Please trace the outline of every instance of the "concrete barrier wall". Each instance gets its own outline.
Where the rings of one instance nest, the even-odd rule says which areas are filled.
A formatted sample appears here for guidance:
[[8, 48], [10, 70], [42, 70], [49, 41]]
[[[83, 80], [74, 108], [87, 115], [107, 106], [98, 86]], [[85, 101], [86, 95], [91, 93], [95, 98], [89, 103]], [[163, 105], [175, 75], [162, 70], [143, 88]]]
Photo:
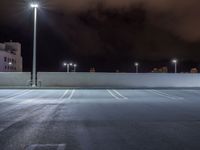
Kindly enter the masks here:
[[99, 88], [160, 88], [166, 88], [170, 87], [177, 88], [181, 88], [200, 87], [200, 74], [163, 74], [149, 73], [143, 74], [121, 73], [69, 73], [49, 72], [47, 73], [43, 72], [39, 72], [38, 74], [38, 78], [39, 84], [42, 87], [72, 87]]
[[0, 87], [24, 87], [29, 85], [30, 84], [30, 80], [31, 74], [30, 72], [0, 72]]

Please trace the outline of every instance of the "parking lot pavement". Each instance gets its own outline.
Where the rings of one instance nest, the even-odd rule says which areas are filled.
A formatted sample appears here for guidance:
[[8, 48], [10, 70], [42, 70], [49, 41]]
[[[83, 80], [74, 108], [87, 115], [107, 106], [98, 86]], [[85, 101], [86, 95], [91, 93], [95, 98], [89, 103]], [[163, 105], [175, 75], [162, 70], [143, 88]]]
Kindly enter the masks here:
[[199, 150], [200, 146], [199, 142], [200, 138], [200, 90], [191, 89], [189, 90], [160, 90], [156, 89], [142, 90], [117, 90], [113, 89], [95, 90], [82, 89], [76, 90], [71, 89], [55, 90], [0, 90], [0, 150]]

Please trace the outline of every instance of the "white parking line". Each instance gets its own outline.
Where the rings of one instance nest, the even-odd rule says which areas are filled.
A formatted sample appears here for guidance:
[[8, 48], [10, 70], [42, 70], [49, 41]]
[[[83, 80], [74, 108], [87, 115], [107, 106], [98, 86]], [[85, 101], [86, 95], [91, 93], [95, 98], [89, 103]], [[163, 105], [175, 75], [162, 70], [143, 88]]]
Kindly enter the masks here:
[[69, 97], [68, 98], [68, 99], [72, 99], [73, 96], [75, 92], [75, 90], [72, 90], [72, 91]]
[[18, 122], [19, 122], [27, 118], [27, 117], [31, 117], [40, 112], [40, 110], [39, 112], [37, 107], [35, 110], [31, 111], [31, 113], [25, 113], [21, 115], [23, 116], [17, 117], [11, 121], [6, 123], [7, 124], [2, 125], [2, 128], [0, 125], [0, 134], [2, 132], [11, 126], [17, 123]]
[[116, 90], [113, 90], [114, 92], [124, 99], [126, 99], [127, 101], [128, 98], [124, 96]]
[[116, 99], [121, 100], [122, 99], [126, 99], [127, 101], [128, 98], [124, 96], [116, 90], [107, 90], [110, 94], [112, 96]]
[[64, 93], [59, 99], [62, 99], [68, 94], [69, 90], [66, 90]]
[[[16, 118], [10, 122], [7, 123], [1, 127], [0, 125], [0, 132], [4, 131], [6, 129], [14, 124], [23, 120], [30, 116], [33, 116], [35, 112], [36, 114], [38, 110], [36, 111], [32, 111], [34, 112], [27, 114], [29, 113], [22, 114], [22, 116]], [[2, 116], [3, 113], [7, 113], [8, 111], [16, 108], [20, 105], [24, 104], [29, 104], [33, 106], [33, 103], [31, 102], [34, 102], [38, 100], [40, 99], [38, 98], [41, 98], [45, 95], [41, 95], [35, 98], [27, 99], [26, 100], [26, 101], [21, 102], [18, 104], [7, 108], [2, 111], [4, 112], [0, 112]], [[66, 95], [67, 93], [67, 91], [65, 91], [65, 92], [61, 97]], [[24, 106], [27, 107], [26, 105]]]
[[185, 99], [182, 97], [172, 96], [166, 93], [155, 90], [152, 90], [150, 91], [160, 96], [165, 97], [169, 99], [175, 100], [179, 99], [177, 100], [181, 100]]
[[[0, 128], [0, 132], [4, 131], [6, 129], [14, 124], [27, 118], [27, 115], [29, 118], [29, 114], [25, 114], [17, 118], [11, 122], [9, 122], [1, 127]], [[59, 102], [56, 103], [61, 104], [65, 98], [66, 95], [68, 94], [69, 90], [67, 90], [62, 94], [63, 95], [59, 97], [59, 99], [63, 99]], [[31, 103], [31, 101], [38, 100], [38, 98], [42, 97], [44, 95], [40, 95], [39, 97], [31, 99], [29, 99], [26, 101], [19, 104], [17, 105], [21, 105], [22, 103], [26, 104], [24, 103]], [[72, 98], [72, 97], [74, 93], [74, 91], [72, 91], [71, 95], [67, 98]], [[12, 107], [7, 110], [6, 111], [10, 110], [11, 108], [12, 110]], [[17, 106], [15, 105], [13, 108], [14, 108]], [[30, 114], [33, 115], [33, 113]], [[63, 149], [58, 149], [61, 150]]]
[[15, 99], [21, 96], [23, 96], [33, 91], [32, 90], [26, 91], [23, 93], [9, 98], [7, 98], [1, 101], [0, 102], [5, 102], [6, 101]]
[[116, 99], [119, 100], [121, 98], [118, 97], [109, 90], [107, 90], [110, 94], [112, 96]]
[[16, 96], [25, 92], [29, 90], [19, 90], [21, 91], [14, 92], [13, 95], [6, 97], [1, 97], [0, 99], [6, 99]]

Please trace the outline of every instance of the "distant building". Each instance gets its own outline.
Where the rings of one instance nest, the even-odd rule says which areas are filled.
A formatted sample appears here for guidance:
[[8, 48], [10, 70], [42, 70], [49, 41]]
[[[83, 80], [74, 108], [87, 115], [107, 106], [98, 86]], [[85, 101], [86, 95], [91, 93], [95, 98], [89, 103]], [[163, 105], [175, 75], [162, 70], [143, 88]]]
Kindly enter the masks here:
[[168, 73], [168, 68], [166, 67], [162, 67], [162, 72], [164, 73]]
[[191, 73], [198, 73], [198, 69], [196, 68], [192, 68], [190, 72]]
[[95, 68], [93, 67], [94, 68], [90, 68], [90, 72], [96, 72]]
[[0, 72], [22, 72], [23, 68], [22, 62], [23, 62], [21, 54], [21, 44], [16, 42], [7, 42], [3, 43], [0, 43]]
[[160, 68], [153, 68], [152, 73], [168, 73], [168, 68], [167, 67], [164, 67]]
[[158, 68], [153, 68], [152, 73], [158, 73]]

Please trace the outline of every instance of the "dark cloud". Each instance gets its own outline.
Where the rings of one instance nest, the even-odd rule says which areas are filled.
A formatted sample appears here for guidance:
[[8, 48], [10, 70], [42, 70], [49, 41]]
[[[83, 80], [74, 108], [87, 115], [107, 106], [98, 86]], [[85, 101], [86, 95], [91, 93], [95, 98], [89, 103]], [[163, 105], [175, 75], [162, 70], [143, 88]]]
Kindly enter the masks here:
[[90, 9], [94, 9], [99, 5], [101, 4], [104, 8], [109, 9], [117, 9], [121, 10], [128, 9], [132, 9], [133, 6], [142, 5], [143, 7], [147, 12], [149, 18], [152, 22], [153, 24], [158, 25], [159, 25], [164, 28], [169, 30], [182, 37], [183, 39], [191, 41], [196, 41], [200, 40], [200, 29], [199, 31], [200, 21], [199, 17], [200, 15], [200, 1], [198, 0], [182, 1], [184, 0], [66, 0], [52, 0], [51, 3], [52, 6], [55, 6], [65, 12], [81, 12]]
[[[70, 12], [77, 13], [81, 13], [89, 10], [96, 9], [100, 5], [106, 9], [118, 9], [119, 11], [132, 9], [135, 6], [141, 5], [147, 12], [147, 16], [150, 22], [155, 25], [159, 26], [170, 31], [184, 39], [193, 42], [200, 40], [200, 28], [199, 30], [200, 22], [199, 18], [200, 14], [200, 1], [198, 0], [182, 1], [184, 0], [38, 0], [46, 9], [55, 10], [66, 14]], [[34, 0], [1, 0], [0, 18], [3, 22], [2, 18], [9, 20], [9, 16], [19, 17], [26, 10], [29, 2]]]

